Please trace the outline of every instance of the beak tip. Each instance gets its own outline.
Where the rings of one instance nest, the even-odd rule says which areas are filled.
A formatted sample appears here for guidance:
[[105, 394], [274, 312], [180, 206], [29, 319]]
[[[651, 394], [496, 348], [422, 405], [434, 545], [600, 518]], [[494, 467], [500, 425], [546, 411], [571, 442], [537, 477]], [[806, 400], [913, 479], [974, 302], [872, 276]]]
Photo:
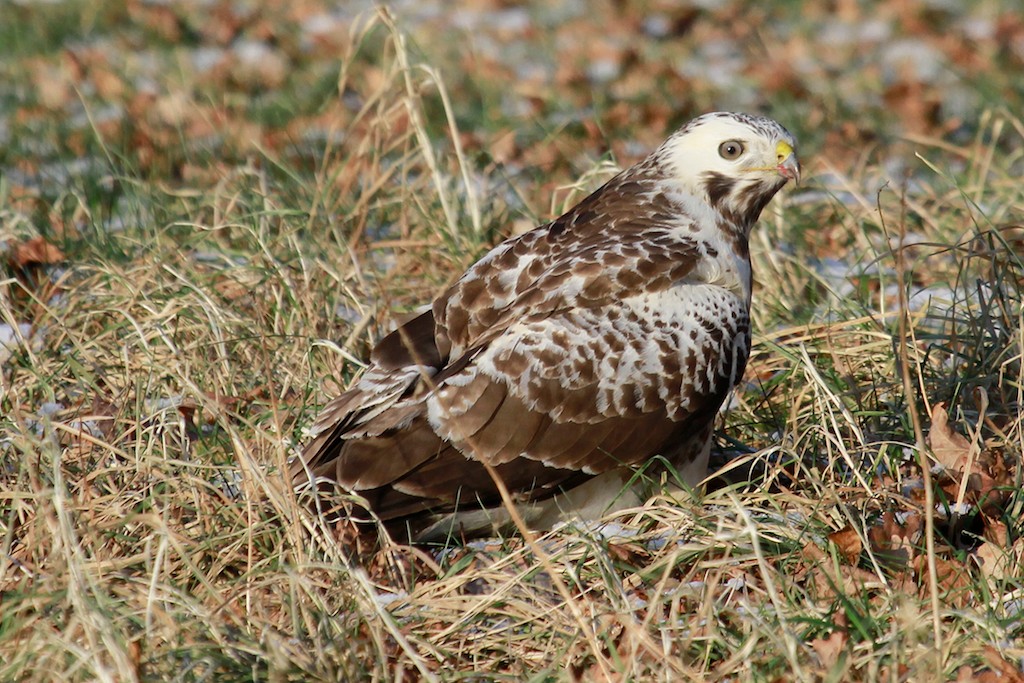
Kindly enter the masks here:
[[801, 173], [800, 165], [794, 154], [792, 154], [778, 164], [777, 168], [779, 175], [788, 180], [794, 181], [794, 184], [799, 184]]

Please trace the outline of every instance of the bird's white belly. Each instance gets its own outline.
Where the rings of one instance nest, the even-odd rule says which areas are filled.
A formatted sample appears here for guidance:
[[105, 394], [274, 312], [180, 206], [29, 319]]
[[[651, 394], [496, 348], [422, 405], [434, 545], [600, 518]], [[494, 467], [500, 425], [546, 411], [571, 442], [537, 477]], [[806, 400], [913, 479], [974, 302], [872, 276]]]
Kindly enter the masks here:
[[[622, 302], [640, 319], [647, 321], [645, 325], [649, 332], [641, 347], [645, 356], [642, 366], [660, 371], [660, 394], [671, 414], [692, 411], [697, 407], [694, 403], [728, 391], [738, 380], [749, 351], [749, 315], [746, 303], [731, 292], [718, 286], [688, 284], [659, 292], [636, 296]], [[667, 349], [674, 349], [674, 360]]]

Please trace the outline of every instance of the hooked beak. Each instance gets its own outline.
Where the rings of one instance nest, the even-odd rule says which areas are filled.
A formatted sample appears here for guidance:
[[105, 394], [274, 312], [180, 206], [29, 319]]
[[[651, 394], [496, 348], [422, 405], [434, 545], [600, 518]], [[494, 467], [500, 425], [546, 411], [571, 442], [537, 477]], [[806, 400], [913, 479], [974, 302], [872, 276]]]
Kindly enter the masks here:
[[787, 141], [779, 141], [776, 148], [777, 164], [776, 169], [779, 175], [798, 184], [800, 177], [800, 164], [792, 147]]

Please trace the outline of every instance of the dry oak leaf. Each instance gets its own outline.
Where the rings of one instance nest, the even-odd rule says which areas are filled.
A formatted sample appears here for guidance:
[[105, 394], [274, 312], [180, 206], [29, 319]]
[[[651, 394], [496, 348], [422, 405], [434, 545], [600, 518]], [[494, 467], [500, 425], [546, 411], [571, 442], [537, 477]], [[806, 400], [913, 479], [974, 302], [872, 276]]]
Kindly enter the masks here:
[[844, 614], [840, 612], [835, 618], [833, 631], [826, 637], [819, 637], [808, 642], [815, 652], [824, 668], [831, 669], [836, 665], [849, 639], [847, 628], [848, 622]]
[[823, 667], [830, 670], [838, 661], [840, 656], [844, 649], [849, 638], [845, 632], [837, 629], [831, 633], [828, 637], [822, 638], [815, 638], [808, 643], [817, 655]]
[[984, 577], [990, 580], [1012, 579], [1018, 574], [1024, 554], [1024, 538], [1020, 538], [1009, 547], [989, 540], [981, 544], [973, 553], [973, 558]]
[[64, 256], [61, 250], [41, 237], [34, 237], [24, 242], [13, 245], [9, 257], [9, 262], [13, 267], [22, 268], [33, 265], [49, 265], [64, 261]]
[[984, 656], [987, 663], [998, 676], [993, 679], [1005, 682], [1024, 683], [1024, 675], [994, 647], [990, 645], [986, 645], [984, 649]]
[[1024, 675], [1013, 664], [1009, 662], [992, 646], [984, 646], [984, 658], [988, 668], [983, 667], [973, 671], [969, 665], [962, 665], [957, 671], [956, 683], [1024, 683]]
[[[969, 569], [960, 561], [956, 559], [946, 559], [934, 557], [939, 588], [944, 594], [943, 599], [945, 604], [960, 607], [966, 604], [970, 597], [971, 578]], [[922, 591], [927, 590], [928, 562], [928, 555], [919, 555], [913, 562], [915, 572], [918, 578]]]
[[848, 525], [843, 528], [830, 534], [829, 535], [829, 540], [836, 545], [838, 550], [848, 564], [856, 564], [862, 550], [862, 542], [858, 533], [852, 526]]
[[952, 429], [948, 422], [948, 414], [944, 403], [939, 402], [934, 405], [931, 412], [932, 426], [928, 438], [929, 444], [937, 461], [950, 471], [959, 472], [965, 469], [971, 448], [970, 442], [963, 436]]
[[[916, 513], [912, 513], [907, 519], [910, 524], [906, 527], [900, 525], [892, 511], [888, 511], [883, 514], [881, 523], [874, 525], [868, 529], [867, 537], [872, 552], [875, 557], [892, 565], [904, 566], [916, 555], [916, 551], [911, 541], [915, 523]], [[920, 520], [916, 520], [918, 526]]]
[[1009, 544], [1009, 531], [1006, 524], [999, 519], [983, 514], [984, 528], [983, 533], [985, 540], [994, 544], [1000, 547], [1007, 547]]
[[1013, 476], [1000, 455], [989, 450], [982, 450], [981, 444], [973, 444], [949, 425], [945, 404], [937, 402], [932, 411], [932, 426], [928, 438], [934, 457], [946, 470], [940, 477], [940, 485], [950, 499], [960, 500], [961, 495], [970, 504], [980, 504], [983, 510], [989, 514], [996, 514], [1012, 488]]

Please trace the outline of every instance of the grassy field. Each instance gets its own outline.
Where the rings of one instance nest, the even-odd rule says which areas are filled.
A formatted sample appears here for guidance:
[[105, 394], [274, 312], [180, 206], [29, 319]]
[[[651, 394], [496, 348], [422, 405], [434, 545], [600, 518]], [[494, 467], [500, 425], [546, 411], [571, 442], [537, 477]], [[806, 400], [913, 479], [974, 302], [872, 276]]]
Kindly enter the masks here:
[[[0, 2], [0, 463], [0, 681], [624, 680], [1024, 681], [1024, 549], [1020, 487], [1024, 337], [1024, 21], [1011, 3], [859, 2], [707, 2], [689, 6], [663, 1], [398, 3], [390, 14], [358, 2], [15, 2]], [[716, 464], [724, 470], [701, 496], [662, 496], [597, 526], [447, 549], [352, 548], [299, 504], [280, 476], [320, 405], [347, 386], [394, 317], [428, 301], [495, 242], [552, 217], [699, 112], [722, 108], [767, 112], [797, 134], [806, 180], [773, 202], [751, 240], [755, 274], [753, 358], [720, 426]]]

